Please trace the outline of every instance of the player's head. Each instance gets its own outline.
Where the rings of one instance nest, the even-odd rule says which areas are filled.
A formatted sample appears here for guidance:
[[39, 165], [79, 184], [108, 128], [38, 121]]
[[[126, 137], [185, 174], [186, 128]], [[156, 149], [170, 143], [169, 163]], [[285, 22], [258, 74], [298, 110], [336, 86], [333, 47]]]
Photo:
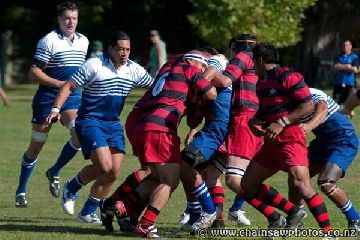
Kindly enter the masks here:
[[150, 39], [152, 43], [155, 43], [159, 41], [160, 39], [160, 35], [158, 31], [156, 30], [151, 30], [150, 33]]
[[238, 53], [242, 51], [251, 52], [253, 48], [256, 44], [257, 40], [254, 34], [241, 34], [236, 36], [234, 36], [229, 42], [229, 46], [228, 44], [229, 49], [230, 57], [231, 58]]
[[128, 34], [122, 31], [115, 31], [110, 33], [107, 40], [107, 44], [106, 44], [109, 56], [114, 63], [119, 63], [122, 65], [126, 64], [128, 60], [130, 53], [130, 38]]
[[206, 54], [198, 50], [192, 50], [185, 54], [184, 55], [183, 59], [189, 64], [198, 68], [202, 70], [203, 73], [207, 67], [207, 60]]
[[207, 47], [203, 47], [196, 49], [199, 51], [203, 53], [209, 55], [207, 56], [208, 58], [214, 55], [216, 55], [220, 53], [217, 51], [218, 50], [214, 48], [209, 46], [205, 46]]
[[259, 77], [263, 77], [266, 71], [266, 69], [265, 65], [274, 64], [279, 64], [279, 54], [275, 46], [269, 43], [259, 43], [254, 46], [253, 51], [253, 57], [255, 65], [255, 69], [256, 73]]
[[347, 40], [343, 42], [343, 50], [345, 54], [350, 54], [352, 50], [352, 44], [350, 40]]
[[79, 11], [78, 6], [74, 3], [70, 2], [66, 2], [57, 6], [57, 11], [59, 27], [61, 31], [66, 37], [70, 37], [72, 38], [78, 24], [78, 15]]

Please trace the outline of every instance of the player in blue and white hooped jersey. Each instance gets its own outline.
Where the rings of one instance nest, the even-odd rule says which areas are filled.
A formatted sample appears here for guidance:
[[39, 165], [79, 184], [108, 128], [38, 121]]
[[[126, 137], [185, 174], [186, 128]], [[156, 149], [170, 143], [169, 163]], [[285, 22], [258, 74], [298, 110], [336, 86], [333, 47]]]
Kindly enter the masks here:
[[123, 108], [126, 98], [130, 93], [134, 86], [146, 87], [152, 84], [153, 80], [143, 67], [128, 59], [130, 52], [130, 38], [125, 32], [117, 31], [111, 34], [105, 51], [102, 57], [88, 59], [85, 63], [65, 84], [61, 89], [57, 98], [56, 98], [52, 112], [47, 119], [47, 123], [50, 124], [52, 120], [57, 118], [59, 110], [72, 91], [80, 86], [84, 86], [81, 105], [79, 109], [75, 127], [82, 149], [85, 159], [91, 159], [92, 164], [85, 167], [72, 179], [64, 185], [62, 200], [62, 206], [66, 213], [70, 214], [74, 214], [74, 203], [77, 197], [77, 193], [82, 186], [96, 180], [92, 187], [87, 201], [78, 216], [79, 222], [97, 223], [101, 223], [100, 219], [96, 216], [96, 210], [100, 203], [101, 199], [105, 198], [119, 174], [125, 151], [125, 145], [123, 128], [119, 122], [119, 116]]
[[[320, 90], [314, 88], [310, 88], [312, 99], [316, 106], [315, 111], [311, 119], [300, 125], [306, 135], [312, 131], [316, 138], [311, 141], [308, 147], [308, 156], [310, 164], [310, 172], [311, 176], [319, 174], [317, 182], [319, 187], [329, 198], [343, 213], [347, 219], [349, 228], [355, 228], [360, 234], [360, 217], [353, 204], [344, 191], [336, 185], [337, 181], [345, 176], [346, 171], [356, 157], [358, 150], [358, 139], [353, 126], [348, 116], [341, 114], [339, 110], [340, 106], [330, 97]], [[301, 197], [289, 187], [289, 200], [295, 203], [300, 203]]]
[[[181, 170], [181, 178], [188, 202], [186, 210], [181, 216], [180, 222], [182, 225], [177, 231], [185, 230], [186, 231], [198, 228], [205, 228], [210, 224], [205, 222], [211, 217], [211, 223], [215, 220], [216, 216], [215, 205], [212, 196], [211, 191], [206, 184], [200, 173], [207, 168], [214, 158], [220, 145], [224, 140], [228, 131], [228, 124], [230, 116], [230, 111], [232, 91], [232, 86], [225, 88], [217, 88], [217, 96], [216, 100], [208, 103], [204, 106], [201, 102], [197, 103], [197, 107], [187, 113], [187, 121], [190, 128], [190, 131], [186, 138], [185, 143], [186, 146], [181, 153], [182, 157]], [[204, 76], [208, 79], [212, 79], [214, 73], [223, 71], [226, 67], [228, 61], [223, 55], [214, 53], [215, 55], [211, 56], [208, 61], [208, 67], [205, 71]], [[196, 128], [202, 120], [205, 116], [205, 124], [201, 130], [197, 132]], [[203, 117], [202, 112], [206, 112]]]
[[[22, 163], [18, 187], [16, 191], [15, 207], [27, 207], [26, 188], [28, 181], [37, 161], [37, 159], [46, 141], [52, 125], [45, 125], [45, 120], [50, 112], [59, 89], [72, 74], [85, 62], [85, 58], [89, 42], [85, 36], [75, 31], [78, 23], [78, 7], [73, 3], [67, 2], [58, 6], [58, 21], [59, 27], [49, 33], [38, 42], [36, 52], [33, 59], [33, 64], [30, 69], [29, 76], [32, 80], [39, 83], [39, 87], [34, 97], [32, 104], [33, 115], [32, 118], [32, 129], [31, 140], [28, 148], [22, 158]], [[80, 145], [75, 135], [74, 127], [77, 110], [80, 105], [80, 90], [77, 88], [65, 103], [60, 110], [61, 114], [60, 121], [70, 129], [71, 138], [64, 146], [60, 155], [53, 167], [48, 170], [45, 175], [49, 178], [50, 190], [53, 196], [58, 197], [60, 190], [58, 178], [60, 170], [66, 163], [72, 159], [80, 148]]]

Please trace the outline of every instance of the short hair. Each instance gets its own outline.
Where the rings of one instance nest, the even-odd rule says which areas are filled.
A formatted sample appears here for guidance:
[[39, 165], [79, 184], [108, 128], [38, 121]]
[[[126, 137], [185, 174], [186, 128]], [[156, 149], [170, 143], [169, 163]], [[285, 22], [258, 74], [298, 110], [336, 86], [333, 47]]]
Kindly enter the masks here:
[[253, 56], [254, 60], [256, 60], [260, 58], [262, 58], [265, 63], [269, 63], [278, 64], [279, 62], [279, 54], [275, 46], [269, 43], [259, 43], [255, 45], [253, 49]]
[[79, 11], [78, 7], [75, 3], [71, 2], [66, 2], [59, 4], [57, 7], [57, 14], [58, 16], [62, 16], [63, 14], [66, 10], [75, 11]]
[[219, 54], [218, 50], [215, 48], [208, 46], [204, 47], [203, 47], [196, 49], [199, 51], [213, 55], [215, 55]]
[[241, 35], [234, 36], [229, 42], [229, 48], [231, 48], [234, 43], [234, 46], [233, 46], [236, 53], [237, 53], [242, 51], [251, 52], [256, 43], [257, 40], [255, 35], [251, 34], [239, 34]]
[[107, 43], [106, 41], [106, 46], [110, 46], [108, 45], [114, 46], [116, 45], [118, 40], [129, 40], [130, 42], [130, 38], [128, 34], [122, 31], [112, 31], [108, 36]]

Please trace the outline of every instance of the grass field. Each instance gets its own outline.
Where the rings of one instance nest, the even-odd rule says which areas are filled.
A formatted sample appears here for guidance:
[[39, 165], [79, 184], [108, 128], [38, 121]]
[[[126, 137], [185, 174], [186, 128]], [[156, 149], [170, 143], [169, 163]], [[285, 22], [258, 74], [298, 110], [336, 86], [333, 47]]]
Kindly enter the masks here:
[[[89, 240], [94, 239], [131, 239], [135, 237], [118, 231], [111, 234], [105, 231], [102, 226], [78, 223], [75, 217], [88, 195], [89, 185], [80, 191], [80, 197], [76, 204], [76, 214], [72, 216], [66, 215], [61, 208], [60, 200], [51, 196], [48, 189], [48, 183], [45, 172], [55, 161], [62, 147], [69, 137], [66, 129], [58, 124], [53, 127], [47, 143], [39, 157], [37, 165], [29, 182], [27, 195], [29, 204], [28, 209], [15, 209], [14, 204], [14, 196], [18, 181], [20, 166], [20, 159], [28, 144], [30, 136], [31, 101], [36, 89], [36, 85], [20, 85], [16, 87], [7, 89], [11, 102], [11, 108], [0, 107], [0, 239], [63, 239]], [[181, 185], [173, 195], [166, 209], [161, 212], [157, 222], [157, 226], [164, 237], [169, 238], [191, 238], [185, 234], [174, 236], [171, 231], [178, 226], [178, 219], [185, 206], [185, 199]], [[360, 167], [359, 159], [355, 160], [345, 179], [339, 181], [338, 185], [347, 191], [355, 205], [360, 209], [360, 197], [358, 188]], [[87, 163], [80, 153], [63, 169], [60, 179], [61, 183], [73, 177]], [[136, 158], [131, 153], [129, 144], [127, 141], [127, 153], [120, 178], [116, 183], [119, 184], [139, 165]], [[333, 226], [339, 229], [344, 229], [347, 225], [345, 218], [335, 206], [326, 199]], [[265, 228], [267, 224], [266, 219], [248, 205], [245, 205], [245, 210], [254, 228], [259, 227]], [[135, 90], [128, 99], [121, 116], [121, 122], [123, 122], [133, 105], [142, 94], [142, 90]], [[269, 180], [272, 185], [286, 195], [287, 190], [285, 173], [280, 173]], [[226, 189], [226, 195], [225, 210], [229, 207], [235, 195]], [[310, 215], [305, 222], [306, 227], [318, 227]], [[188, 130], [183, 123], [178, 131], [183, 138]], [[359, 134], [360, 113], [353, 118]], [[237, 227], [229, 222], [226, 227], [231, 228]]]

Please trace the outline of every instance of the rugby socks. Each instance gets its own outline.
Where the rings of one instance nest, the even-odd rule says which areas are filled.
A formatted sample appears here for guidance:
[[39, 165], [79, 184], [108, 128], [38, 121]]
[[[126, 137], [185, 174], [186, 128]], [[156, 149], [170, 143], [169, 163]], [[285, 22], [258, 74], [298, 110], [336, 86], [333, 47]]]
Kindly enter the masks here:
[[150, 205], [149, 205], [146, 210], [143, 216], [140, 221], [140, 224], [145, 228], [147, 228], [153, 225], [156, 219], [160, 212], [159, 210], [154, 207]]
[[67, 143], [64, 146], [59, 157], [58, 158], [56, 162], [49, 170], [52, 177], [55, 176], [59, 176], [60, 171], [76, 154], [81, 148], [79, 148], [75, 147], [71, 139], [69, 139]]
[[260, 200], [254, 197], [247, 197], [243, 191], [240, 191], [239, 195], [243, 198], [252, 206], [266, 217], [269, 222], [273, 222], [279, 220], [280, 216], [280, 214], [276, 212], [274, 208], [264, 203]]
[[194, 202], [188, 202], [187, 207], [189, 210], [190, 218], [188, 222], [191, 225], [197, 221], [200, 216], [202, 210], [200, 202], [196, 201]]
[[338, 208], [343, 212], [343, 213], [346, 217], [348, 221], [352, 221], [359, 220], [360, 218], [360, 217], [353, 204], [350, 199], [349, 199], [344, 206]]
[[138, 171], [134, 171], [136, 172], [131, 173], [126, 179], [115, 191], [111, 197], [112, 198], [114, 202], [121, 200], [123, 198], [128, 194], [132, 194], [138, 186], [139, 186], [143, 179], [140, 179], [139, 174], [138, 176]]
[[91, 214], [96, 213], [96, 210], [98, 206], [99, 208], [101, 201], [101, 199], [98, 199], [90, 195], [89, 194], [88, 198], [83, 207], [80, 214], [83, 216]]
[[17, 189], [16, 194], [22, 193], [26, 193], [26, 187], [29, 179], [33, 170], [38, 159], [37, 158], [33, 159], [28, 159], [25, 153], [22, 158], [21, 172], [20, 173], [19, 180], [19, 184]]
[[201, 204], [202, 208], [202, 212], [203, 211], [209, 214], [213, 214], [215, 212], [215, 208], [214, 204], [207, 187], [206, 188], [205, 182], [202, 182], [199, 186], [195, 188], [192, 192]]
[[224, 194], [224, 190], [222, 186], [214, 186], [216, 187], [209, 188], [209, 192], [214, 203], [217, 214], [217, 217], [214, 223], [217, 227], [218, 226], [224, 225], [224, 221], [223, 206], [225, 196]]
[[244, 200], [240, 195], [236, 195], [236, 196], [230, 209], [228, 210], [232, 212], [241, 210], [245, 202], [245, 198]]
[[269, 185], [267, 184], [262, 184], [255, 196], [258, 199], [266, 204], [267, 204], [278, 209], [283, 211], [289, 215], [295, 214], [299, 211], [299, 207], [286, 199], [276, 190]]
[[128, 193], [123, 197], [121, 197], [121, 201], [123, 201], [125, 207], [128, 215], [134, 219], [136, 219], [137, 220], [144, 209], [144, 208], [148, 205], [143, 203], [141, 198], [139, 194], [135, 191]]
[[327, 233], [332, 227], [330, 223], [329, 216], [329, 215], [322, 197], [318, 194], [317, 193], [309, 199], [305, 199], [307, 205], [310, 211], [315, 218], [321, 228], [323, 229], [324, 233]]
[[70, 192], [75, 194], [76, 193], [85, 185], [80, 179], [79, 173], [78, 172], [77, 176], [72, 179], [66, 184], [67, 188]]

